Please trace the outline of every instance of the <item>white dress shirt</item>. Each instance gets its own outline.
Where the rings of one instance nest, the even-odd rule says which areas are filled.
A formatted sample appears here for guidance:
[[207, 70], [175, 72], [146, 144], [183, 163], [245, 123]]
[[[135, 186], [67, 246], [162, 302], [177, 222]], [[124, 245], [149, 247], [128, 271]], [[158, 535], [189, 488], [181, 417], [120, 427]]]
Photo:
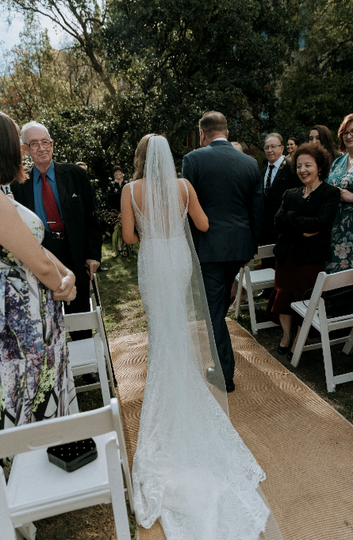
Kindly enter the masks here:
[[[274, 167], [272, 171], [271, 183], [271, 187], [273, 182], [273, 181], [275, 178], [280, 166], [285, 158], [285, 157], [283, 154], [276, 162], [272, 164]], [[264, 189], [266, 185], [266, 181], [269, 171], [269, 167], [270, 163], [268, 163], [264, 178]]]

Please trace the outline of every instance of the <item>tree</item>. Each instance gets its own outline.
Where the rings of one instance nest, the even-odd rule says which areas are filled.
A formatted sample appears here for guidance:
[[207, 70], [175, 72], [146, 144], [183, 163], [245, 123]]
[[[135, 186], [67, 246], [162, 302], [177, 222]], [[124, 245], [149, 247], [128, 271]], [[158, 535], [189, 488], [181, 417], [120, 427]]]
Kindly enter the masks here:
[[100, 46], [99, 35], [106, 21], [107, 9], [107, 4], [105, 0], [99, 3], [95, 0], [6, 0], [9, 10], [14, 10], [27, 16], [28, 24], [31, 24], [34, 16], [39, 14], [48, 18], [66, 32], [74, 41], [74, 45], [80, 49], [86, 56], [89, 60], [92, 68], [98, 75], [101, 81], [111, 95], [115, 95], [116, 91], [112, 77], [105, 68], [104, 52], [100, 51]]
[[186, 133], [194, 129], [202, 113], [206, 110], [221, 110], [230, 121], [231, 137], [240, 137], [249, 144], [259, 142], [262, 133], [271, 124], [275, 109], [278, 81], [298, 41], [297, 23], [293, 21], [292, 2], [284, 0], [203, 0], [122, 0], [112, 2], [109, 12], [109, 18], [104, 35], [104, 47], [107, 51], [111, 66], [138, 95], [140, 111], [140, 129], [136, 128], [136, 135], [140, 136], [148, 131], [165, 132], [170, 140], [175, 155], [181, 157], [184, 152], [183, 145]]
[[97, 77], [91, 68], [86, 66], [80, 57], [70, 51], [56, 51], [50, 47], [47, 31], [40, 33], [39, 27], [33, 25], [20, 35], [22, 43], [5, 53], [6, 65], [4, 75], [0, 76], [0, 108], [9, 114], [20, 124], [37, 118], [43, 108], [59, 108], [70, 103], [75, 106], [86, 105], [97, 100], [101, 96], [98, 90]]
[[353, 11], [353, 2], [349, 0], [316, 0], [309, 5], [303, 4], [301, 16], [309, 30], [303, 35], [303, 47], [297, 56], [293, 65], [284, 77], [280, 97], [280, 111], [276, 118], [277, 125], [284, 125], [288, 136], [298, 133], [305, 139], [311, 126], [318, 124], [327, 125], [333, 133], [337, 133], [338, 128], [344, 116], [353, 111], [353, 95], [351, 91], [353, 83], [353, 33], [352, 29]]

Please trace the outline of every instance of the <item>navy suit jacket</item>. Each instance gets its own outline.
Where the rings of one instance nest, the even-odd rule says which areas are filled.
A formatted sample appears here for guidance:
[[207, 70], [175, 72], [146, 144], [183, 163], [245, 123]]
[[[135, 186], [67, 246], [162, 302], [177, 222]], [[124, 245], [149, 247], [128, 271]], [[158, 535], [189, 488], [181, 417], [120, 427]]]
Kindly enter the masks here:
[[[63, 219], [73, 261], [74, 266], [73, 270], [76, 276], [77, 282], [87, 279], [83, 262], [87, 259], [101, 260], [101, 252], [102, 238], [100, 226], [96, 213], [93, 192], [86, 172], [81, 167], [71, 164], [62, 164], [54, 162], [55, 173]], [[15, 199], [20, 203], [34, 212], [33, 170], [31, 170], [29, 179], [23, 183], [13, 182], [11, 186]], [[45, 238], [42, 245], [46, 247]]]
[[220, 262], [248, 260], [252, 259], [257, 250], [263, 216], [263, 182], [258, 165], [255, 159], [241, 152], [234, 149], [230, 142], [225, 140], [214, 141], [206, 147], [195, 150], [183, 157], [182, 176], [190, 181], [196, 191], [199, 201], [209, 220], [209, 230], [205, 233], [198, 230], [191, 224], [195, 246], [200, 262]]

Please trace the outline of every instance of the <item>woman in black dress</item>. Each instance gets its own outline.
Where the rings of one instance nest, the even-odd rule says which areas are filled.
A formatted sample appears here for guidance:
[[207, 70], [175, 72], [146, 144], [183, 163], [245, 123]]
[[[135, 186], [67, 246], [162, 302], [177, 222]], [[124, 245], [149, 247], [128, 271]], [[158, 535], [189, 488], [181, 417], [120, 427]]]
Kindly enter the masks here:
[[283, 196], [281, 207], [275, 217], [275, 226], [279, 231], [279, 235], [274, 251], [276, 257], [275, 286], [267, 307], [267, 314], [270, 319], [282, 325], [283, 335], [278, 347], [279, 354], [284, 354], [288, 352], [288, 360], [291, 358], [295, 343], [292, 344], [292, 327], [297, 323], [293, 319], [294, 313], [289, 305], [293, 302], [309, 298], [314, 286], [318, 273], [325, 270], [325, 262], [331, 258], [330, 236], [333, 222], [338, 208], [340, 196], [339, 190], [325, 182], [329, 172], [331, 157], [322, 145], [306, 143], [298, 147], [291, 164], [293, 172], [297, 174], [304, 186], [287, 190]]
[[122, 257], [127, 257], [127, 250], [126, 245], [123, 241], [122, 237], [121, 216], [121, 197], [122, 191], [124, 186], [129, 183], [127, 180], [124, 180], [124, 174], [120, 166], [113, 166], [113, 180], [109, 184], [107, 189], [108, 199], [108, 204], [112, 210], [116, 210], [118, 212], [118, 216], [116, 225], [114, 229], [113, 238], [113, 245], [115, 245], [117, 250], [117, 256]]

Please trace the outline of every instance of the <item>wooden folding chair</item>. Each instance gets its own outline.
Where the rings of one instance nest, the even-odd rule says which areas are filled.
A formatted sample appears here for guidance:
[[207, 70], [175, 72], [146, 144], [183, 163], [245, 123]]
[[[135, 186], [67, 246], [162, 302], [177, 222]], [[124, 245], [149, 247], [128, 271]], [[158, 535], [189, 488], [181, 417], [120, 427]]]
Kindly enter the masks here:
[[[267, 305], [267, 301], [254, 303], [253, 291], [266, 289], [274, 287], [275, 270], [271, 268], [256, 270], [250, 270], [248, 266], [240, 270], [239, 274], [235, 278], [238, 282], [238, 291], [235, 309], [235, 317], [238, 317], [240, 309], [249, 309], [252, 333], [256, 335], [258, 330], [271, 327], [278, 326], [271, 321], [269, 321], [258, 323], [256, 319], [256, 308]], [[257, 253], [254, 258], [257, 259], [262, 259], [269, 258], [274, 256], [273, 252], [274, 244], [270, 245], [260, 246]], [[248, 304], [240, 305], [241, 299], [241, 286], [246, 290], [248, 298]]]
[[[16, 540], [15, 528], [19, 529], [22, 535], [29, 540], [33, 540], [35, 527], [29, 522], [103, 503], [112, 503], [117, 536], [118, 540], [130, 540], [129, 525], [125, 497], [126, 493], [133, 513], [132, 487], [117, 399], [113, 398], [108, 406], [88, 412], [30, 424], [6, 430], [0, 432], [0, 458], [15, 455], [8, 483], [6, 484], [2, 468], [0, 468], [0, 540]], [[68, 472], [49, 462], [46, 450], [48, 446], [68, 443], [93, 437], [98, 449], [98, 459], [73, 472]], [[126, 487], [125, 491], [122, 470], [124, 472]]]
[[[83, 375], [89, 373], [98, 373], [100, 382], [76, 387], [76, 393], [101, 388], [102, 396], [104, 405], [108, 405], [110, 402], [109, 383], [106, 368], [106, 362], [104, 352], [104, 339], [102, 339], [102, 331], [103, 333], [102, 322], [101, 309], [98, 305], [95, 310], [88, 312], [65, 314], [64, 319], [65, 328], [68, 332], [91, 329], [95, 329], [98, 332], [91, 338], [68, 342], [69, 357], [73, 376]], [[113, 388], [113, 395], [115, 395], [114, 383], [112, 381], [112, 376], [110, 376], [111, 385]]]
[[[344, 353], [349, 354], [353, 346], [353, 304], [351, 314], [327, 318], [325, 304], [322, 294], [325, 291], [335, 290], [353, 284], [353, 270], [347, 270], [329, 275], [324, 272], [319, 272], [310, 300], [292, 303], [290, 307], [304, 319], [298, 338], [291, 363], [294, 367], [298, 366], [302, 352], [319, 348], [323, 348], [323, 353], [327, 390], [329, 392], [334, 392], [337, 384], [353, 381], [353, 372], [334, 376], [333, 371], [331, 349], [332, 344], [346, 343], [343, 349]], [[321, 339], [320, 343], [305, 345], [311, 325], [320, 332]], [[352, 328], [349, 335], [334, 339], [329, 340], [329, 334], [332, 330]]]

